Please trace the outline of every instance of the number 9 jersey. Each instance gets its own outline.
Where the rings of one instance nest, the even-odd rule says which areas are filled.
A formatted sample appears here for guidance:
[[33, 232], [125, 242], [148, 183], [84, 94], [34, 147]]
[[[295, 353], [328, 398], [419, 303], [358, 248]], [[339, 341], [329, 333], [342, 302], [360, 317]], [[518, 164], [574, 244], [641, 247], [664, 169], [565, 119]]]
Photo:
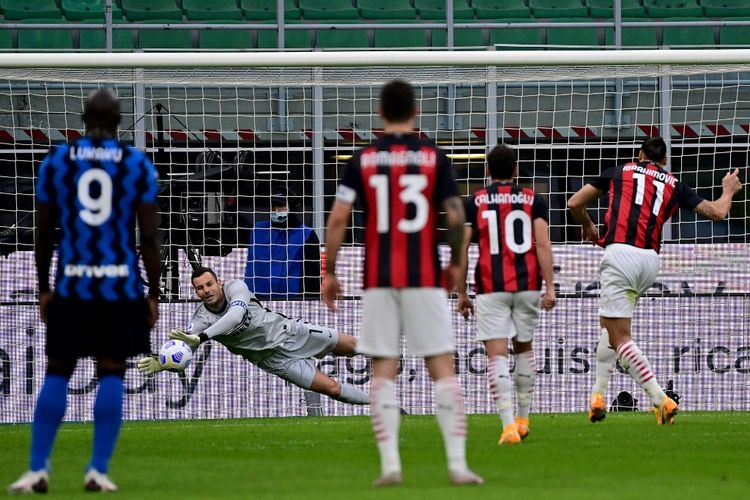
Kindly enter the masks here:
[[52, 148], [40, 166], [36, 189], [37, 203], [49, 204], [52, 213], [59, 223], [60, 231], [56, 277], [55, 293], [62, 297], [86, 300], [135, 300], [143, 297], [143, 287], [138, 268], [135, 241], [135, 228], [136, 208], [141, 204], [155, 204], [157, 200], [158, 180], [156, 169], [145, 155], [133, 147], [121, 145], [116, 139], [94, 139], [85, 137], [68, 144], [58, 145]]
[[414, 134], [386, 134], [371, 145], [360, 150], [350, 159], [337, 192], [337, 200], [352, 205], [359, 197], [365, 219], [365, 255], [364, 288], [384, 287], [397, 288], [441, 286], [439, 260], [437, 250], [437, 220], [443, 201], [458, 194], [452, 166], [447, 156], [430, 141], [420, 139]]
[[533, 223], [534, 219], [541, 218], [548, 222], [548, 207], [543, 198], [530, 189], [520, 187], [508, 182], [496, 182], [475, 192], [466, 202], [466, 223], [473, 228], [473, 240], [479, 243], [479, 256], [475, 273], [476, 294], [541, 290], [542, 279], [536, 253]]

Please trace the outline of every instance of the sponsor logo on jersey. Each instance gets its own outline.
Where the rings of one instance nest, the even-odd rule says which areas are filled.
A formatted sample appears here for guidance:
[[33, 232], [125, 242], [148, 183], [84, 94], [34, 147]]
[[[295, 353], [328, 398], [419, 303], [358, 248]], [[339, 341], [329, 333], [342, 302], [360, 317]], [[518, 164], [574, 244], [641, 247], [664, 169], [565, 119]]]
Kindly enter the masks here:
[[244, 301], [240, 300], [233, 300], [229, 305], [229, 307], [238, 306], [246, 309], [247, 308], [247, 304]]
[[674, 176], [666, 172], [662, 172], [657, 170], [645, 168], [643, 166], [636, 164], [626, 164], [623, 168], [623, 172], [633, 171], [640, 173], [653, 178], [666, 184], [672, 187], [675, 187], [677, 180]]
[[80, 278], [84, 277], [89, 278], [119, 278], [128, 277], [130, 274], [129, 266], [125, 264], [93, 265], [67, 264], [64, 269], [64, 276], [69, 277]]
[[475, 205], [478, 207], [487, 204], [520, 204], [533, 205], [534, 200], [534, 196], [523, 192], [511, 193], [502, 193], [494, 192], [492, 193], [483, 193], [475, 197]]
[[404, 151], [374, 151], [363, 154], [360, 158], [360, 163], [362, 168], [370, 168], [378, 166], [409, 165], [414, 165], [422, 167], [432, 167], [436, 166], [436, 151], [432, 150], [421, 150], [417, 151], [409, 150]]
[[74, 145], [70, 147], [69, 156], [72, 161], [82, 160], [87, 161], [93, 160], [96, 161], [111, 161], [117, 163], [121, 161], [123, 154], [123, 150], [120, 148], [108, 148], [85, 146], [76, 146]]

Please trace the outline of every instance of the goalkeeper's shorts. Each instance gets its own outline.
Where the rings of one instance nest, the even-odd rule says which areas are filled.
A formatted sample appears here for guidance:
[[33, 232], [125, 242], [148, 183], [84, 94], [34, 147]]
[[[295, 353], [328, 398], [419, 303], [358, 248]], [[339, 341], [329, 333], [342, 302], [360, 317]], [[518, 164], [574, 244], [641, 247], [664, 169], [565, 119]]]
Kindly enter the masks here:
[[150, 352], [148, 317], [148, 308], [145, 299], [130, 301], [89, 301], [53, 296], [49, 309], [45, 352], [49, 358], [68, 359], [92, 356], [122, 359], [144, 353]]

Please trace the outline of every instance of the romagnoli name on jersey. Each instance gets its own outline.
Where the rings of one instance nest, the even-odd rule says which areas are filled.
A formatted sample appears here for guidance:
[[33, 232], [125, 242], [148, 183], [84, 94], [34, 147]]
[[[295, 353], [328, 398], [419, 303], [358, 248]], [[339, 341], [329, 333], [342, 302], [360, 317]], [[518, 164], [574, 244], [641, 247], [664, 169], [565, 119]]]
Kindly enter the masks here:
[[82, 160], [87, 161], [111, 161], [118, 164], [122, 159], [123, 155], [123, 151], [120, 147], [112, 148], [95, 147], [89, 146], [71, 145], [69, 151], [69, 156], [71, 161], [78, 161]]
[[362, 168], [372, 168], [378, 166], [413, 165], [424, 167], [436, 167], [436, 151], [433, 149], [425, 149], [423, 150], [385, 151], [373, 151], [362, 154], [360, 158], [360, 163]]
[[638, 164], [627, 164], [623, 166], [623, 172], [634, 171], [640, 173], [653, 178], [670, 186], [671, 187], [675, 187], [677, 180], [674, 176], [666, 172], [661, 172], [657, 170], [651, 169], [646, 168]]
[[525, 192], [501, 193], [497, 192], [487, 193], [486, 192], [476, 196], [474, 200], [477, 207], [484, 205], [498, 204], [518, 204], [533, 205], [534, 201], [534, 196]]

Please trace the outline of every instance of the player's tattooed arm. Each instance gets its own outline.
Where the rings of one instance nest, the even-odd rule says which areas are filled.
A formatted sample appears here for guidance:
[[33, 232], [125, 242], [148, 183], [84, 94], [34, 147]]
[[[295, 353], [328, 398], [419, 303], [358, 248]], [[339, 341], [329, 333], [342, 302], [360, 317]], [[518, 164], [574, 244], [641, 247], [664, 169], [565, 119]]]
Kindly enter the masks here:
[[464, 240], [464, 235], [465, 213], [463, 204], [458, 196], [453, 196], [444, 201], [443, 207], [446, 212], [447, 229], [448, 233], [447, 238], [451, 251], [451, 265], [459, 266], [461, 259], [461, 253]]

